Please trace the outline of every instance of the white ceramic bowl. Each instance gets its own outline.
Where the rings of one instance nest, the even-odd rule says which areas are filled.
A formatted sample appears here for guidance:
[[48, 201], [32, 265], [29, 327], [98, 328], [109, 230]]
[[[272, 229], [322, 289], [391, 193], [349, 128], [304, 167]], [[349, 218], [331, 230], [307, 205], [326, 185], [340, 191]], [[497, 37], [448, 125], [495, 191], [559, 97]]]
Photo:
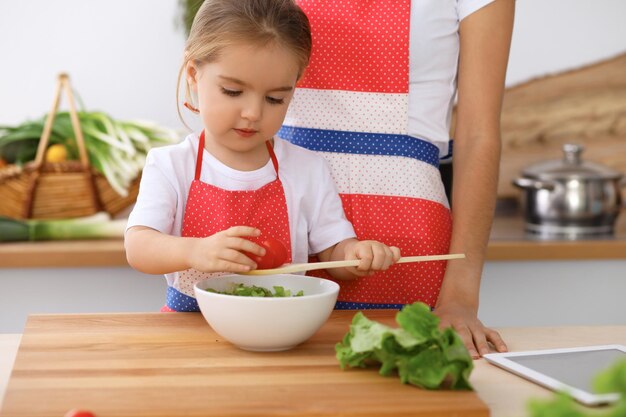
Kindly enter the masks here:
[[[254, 351], [280, 351], [290, 349], [310, 338], [327, 320], [334, 307], [339, 289], [338, 284], [330, 280], [291, 274], [278, 274], [263, 276], [227, 275], [211, 278], [198, 282], [194, 288], [196, 298], [203, 316], [215, 332], [242, 349]], [[219, 291], [230, 291], [234, 285], [239, 283], [249, 286], [254, 285], [274, 291], [273, 286], [281, 286], [295, 294], [302, 289], [305, 295], [297, 297], [256, 297], [225, 295], [206, 291], [207, 287]]]

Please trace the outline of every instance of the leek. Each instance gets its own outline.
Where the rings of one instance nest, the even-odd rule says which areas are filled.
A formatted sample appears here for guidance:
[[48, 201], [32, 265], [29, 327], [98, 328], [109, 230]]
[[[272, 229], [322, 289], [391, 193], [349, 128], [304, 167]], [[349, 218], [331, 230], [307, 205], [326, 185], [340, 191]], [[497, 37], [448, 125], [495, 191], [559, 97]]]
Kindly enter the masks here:
[[127, 222], [126, 219], [111, 220], [110, 216], [106, 213], [102, 212], [94, 215], [80, 218], [55, 220], [21, 220], [0, 216], [0, 242], [23, 241], [60, 240], [85, 239], [112, 238], [118, 238], [123, 237]]
[[[179, 132], [160, 126], [153, 122], [140, 120], [130, 121], [118, 121], [103, 112], [79, 112], [78, 114], [90, 162], [96, 171], [104, 175], [111, 186], [120, 196], [127, 196], [130, 185], [143, 169], [148, 151], [154, 147], [178, 142]], [[39, 139], [43, 130], [45, 117], [38, 120], [25, 122], [18, 126], [0, 126], [0, 157], [9, 163], [20, 165], [34, 159]], [[50, 140], [51, 144], [61, 143], [68, 149], [69, 159], [78, 159], [78, 152], [69, 113], [61, 112], [56, 115]]]

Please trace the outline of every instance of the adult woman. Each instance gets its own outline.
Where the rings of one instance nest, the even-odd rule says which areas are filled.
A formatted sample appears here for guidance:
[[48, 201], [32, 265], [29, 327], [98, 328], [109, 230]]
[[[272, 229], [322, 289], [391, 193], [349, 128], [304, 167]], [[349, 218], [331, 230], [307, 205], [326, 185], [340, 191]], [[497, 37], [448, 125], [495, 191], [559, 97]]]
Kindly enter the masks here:
[[[480, 281], [486, 245], [494, 210], [500, 147], [499, 118], [513, 22], [514, 0], [380, 0], [364, 1], [300, 0], [300, 4], [310, 19], [314, 44], [311, 63], [294, 99], [280, 134], [290, 141], [322, 153], [330, 163], [348, 218], [353, 222], [359, 238], [377, 238], [400, 248], [404, 256], [448, 252], [466, 254], [466, 260], [435, 264], [397, 265], [388, 272], [342, 284], [339, 308], [366, 308], [397, 307], [412, 301], [424, 301], [433, 307], [443, 326], [451, 325], [459, 332], [473, 357], [489, 352], [488, 341], [500, 352], [507, 348], [497, 332], [483, 326], [477, 317]], [[450, 115], [458, 88], [456, 127], [454, 131], [453, 217], [449, 211], [437, 166], [451, 152]]]

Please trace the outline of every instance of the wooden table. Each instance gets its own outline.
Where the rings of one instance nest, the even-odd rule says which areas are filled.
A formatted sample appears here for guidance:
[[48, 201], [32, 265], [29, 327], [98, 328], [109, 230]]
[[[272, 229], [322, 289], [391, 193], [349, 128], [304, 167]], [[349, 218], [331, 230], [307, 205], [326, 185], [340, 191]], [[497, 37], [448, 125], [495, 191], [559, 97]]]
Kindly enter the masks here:
[[[326, 325], [310, 341], [291, 351], [282, 353], [252, 353], [239, 350], [213, 333], [199, 314], [112, 314], [31, 316], [25, 330], [0, 416], [60, 416], [71, 407], [91, 408], [100, 417], [113, 416], [238, 415], [340, 415], [344, 416], [427, 415], [488, 415], [485, 406], [472, 392], [431, 392], [400, 384], [399, 379], [380, 377], [374, 369], [341, 371], [334, 357], [333, 346], [345, 332], [353, 312], [336, 311]], [[519, 417], [524, 415], [528, 398], [549, 398], [553, 393], [478, 359], [471, 380], [478, 395], [489, 408], [492, 417]], [[626, 325], [596, 327], [522, 328], [499, 329], [512, 350], [564, 347], [615, 343], [626, 344]], [[373, 319], [390, 323], [395, 312], [389, 311], [366, 312]], [[166, 407], [175, 407], [177, 412], [167, 411]], [[0, 350], [2, 356], [12, 353]]]
[[[334, 346], [346, 332], [354, 312], [337, 310], [314, 337], [296, 349], [278, 353], [258, 353], [242, 351], [224, 340], [211, 330], [200, 314], [133, 314], [49, 315], [31, 316], [28, 320], [8, 386], [1, 416], [61, 417], [69, 408], [91, 409], [98, 417], [119, 416], [285, 416], [429, 416], [488, 417], [488, 409], [475, 392], [429, 391], [401, 384], [397, 378], [384, 378], [371, 369], [341, 370], [334, 356]], [[390, 322], [395, 311], [377, 311], [370, 314], [373, 319]]]
[[2, 408], [2, 402], [9, 378], [18, 349], [21, 338], [21, 334], [0, 334], [0, 411]]

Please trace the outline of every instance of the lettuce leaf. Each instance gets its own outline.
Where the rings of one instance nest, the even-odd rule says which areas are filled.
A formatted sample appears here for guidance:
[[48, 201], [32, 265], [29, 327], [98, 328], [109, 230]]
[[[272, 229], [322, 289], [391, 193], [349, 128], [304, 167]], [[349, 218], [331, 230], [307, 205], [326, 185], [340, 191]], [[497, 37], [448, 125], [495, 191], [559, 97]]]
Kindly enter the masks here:
[[218, 291], [212, 288], [207, 288], [206, 291], [220, 294], [237, 296], [260, 297], [297, 297], [305, 295], [302, 289], [295, 294], [292, 294], [292, 291], [281, 286], [273, 286], [274, 292], [266, 288], [254, 285], [251, 286], [247, 286], [242, 283], [234, 284], [232, 289], [228, 291]]
[[380, 365], [379, 374], [387, 376], [397, 372], [401, 382], [428, 389], [472, 390], [469, 379], [473, 364], [472, 359], [459, 336], [452, 328], [438, 329], [439, 318], [433, 314], [428, 306], [422, 303], [406, 305], [396, 316], [396, 321], [400, 327], [394, 328], [369, 319], [361, 312], [355, 314], [349, 331], [335, 348], [337, 358], [342, 369], [350, 367], [366, 367], [376, 364]]

